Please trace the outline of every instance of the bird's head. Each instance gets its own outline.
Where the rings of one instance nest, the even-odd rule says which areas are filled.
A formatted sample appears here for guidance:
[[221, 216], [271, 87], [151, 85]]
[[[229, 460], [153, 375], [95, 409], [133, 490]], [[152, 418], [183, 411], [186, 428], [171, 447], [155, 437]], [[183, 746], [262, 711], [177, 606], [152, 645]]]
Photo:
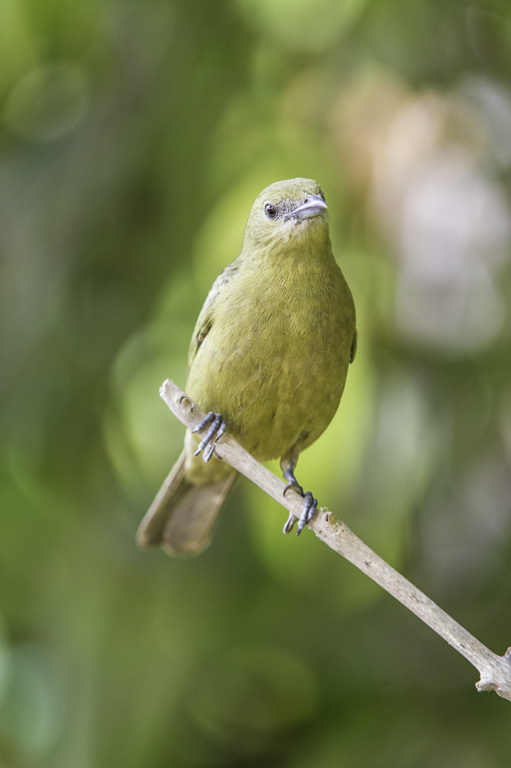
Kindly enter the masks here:
[[327, 207], [324, 196], [317, 182], [310, 179], [296, 178], [288, 180], [276, 182], [265, 188], [254, 202], [246, 225], [244, 241], [244, 249], [254, 247], [284, 247], [289, 244], [305, 247], [322, 246], [329, 240], [328, 223], [326, 213]]

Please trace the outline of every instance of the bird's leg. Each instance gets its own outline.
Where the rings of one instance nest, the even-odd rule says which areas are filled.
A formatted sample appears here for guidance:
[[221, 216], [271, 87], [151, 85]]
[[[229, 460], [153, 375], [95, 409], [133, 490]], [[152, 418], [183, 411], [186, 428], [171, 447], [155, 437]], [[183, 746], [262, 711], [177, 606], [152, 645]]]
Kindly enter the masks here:
[[293, 462], [283, 467], [281, 463], [282, 470], [284, 479], [288, 481], [286, 486], [283, 492], [284, 497], [288, 491], [293, 487], [299, 493], [303, 496], [304, 494], [302, 486], [298, 482], [294, 474], [294, 468], [297, 462]]
[[191, 431], [194, 433], [200, 431], [211, 424], [210, 428], [205, 438], [203, 438], [199, 444], [197, 449], [194, 454], [195, 457], [202, 452], [204, 462], [208, 462], [213, 454], [215, 445], [226, 430], [226, 424], [221, 414], [210, 411], [197, 427]]
[[[299, 484], [294, 474], [294, 470], [297, 462], [297, 457], [284, 457], [281, 461], [281, 468], [283, 473], [284, 479], [288, 481], [283, 493], [284, 496], [292, 487], [304, 498], [304, 505], [302, 513], [298, 521], [297, 532], [297, 536], [300, 534], [304, 527], [310, 523], [316, 513], [318, 502], [310, 491], [304, 493], [302, 486]], [[294, 526], [297, 520], [294, 514], [290, 513], [288, 519], [285, 524], [283, 530], [285, 534], [290, 533]]]

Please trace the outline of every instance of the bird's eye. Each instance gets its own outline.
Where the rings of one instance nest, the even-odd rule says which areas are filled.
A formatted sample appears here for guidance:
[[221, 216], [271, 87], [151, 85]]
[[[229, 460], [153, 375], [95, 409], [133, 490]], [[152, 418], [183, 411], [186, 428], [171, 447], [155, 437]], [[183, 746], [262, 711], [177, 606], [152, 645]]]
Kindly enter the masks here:
[[276, 218], [277, 214], [277, 211], [275, 206], [270, 202], [266, 202], [264, 205], [264, 209], [265, 213], [268, 218], [272, 219]]

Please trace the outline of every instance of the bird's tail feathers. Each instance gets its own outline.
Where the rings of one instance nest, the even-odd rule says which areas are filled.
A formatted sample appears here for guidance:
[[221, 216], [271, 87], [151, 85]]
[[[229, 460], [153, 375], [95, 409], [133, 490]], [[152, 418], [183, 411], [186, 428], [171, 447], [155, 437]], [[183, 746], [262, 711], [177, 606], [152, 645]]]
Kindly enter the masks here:
[[210, 542], [213, 527], [222, 504], [236, 476], [235, 470], [218, 482], [206, 485], [193, 485], [185, 478], [185, 455], [184, 450], [162, 485], [148, 511], [144, 517], [137, 532], [137, 544], [144, 549], [160, 545], [168, 554], [189, 556], [196, 555], [203, 551]]

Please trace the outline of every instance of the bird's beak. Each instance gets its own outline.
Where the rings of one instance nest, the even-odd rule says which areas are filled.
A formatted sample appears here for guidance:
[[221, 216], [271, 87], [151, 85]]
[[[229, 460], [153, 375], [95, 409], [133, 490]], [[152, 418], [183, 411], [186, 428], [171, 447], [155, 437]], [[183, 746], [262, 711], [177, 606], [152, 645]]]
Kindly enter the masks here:
[[321, 214], [327, 209], [327, 205], [324, 200], [320, 197], [312, 194], [308, 194], [303, 203], [296, 208], [285, 217], [286, 219], [291, 218], [295, 218], [300, 221]]

